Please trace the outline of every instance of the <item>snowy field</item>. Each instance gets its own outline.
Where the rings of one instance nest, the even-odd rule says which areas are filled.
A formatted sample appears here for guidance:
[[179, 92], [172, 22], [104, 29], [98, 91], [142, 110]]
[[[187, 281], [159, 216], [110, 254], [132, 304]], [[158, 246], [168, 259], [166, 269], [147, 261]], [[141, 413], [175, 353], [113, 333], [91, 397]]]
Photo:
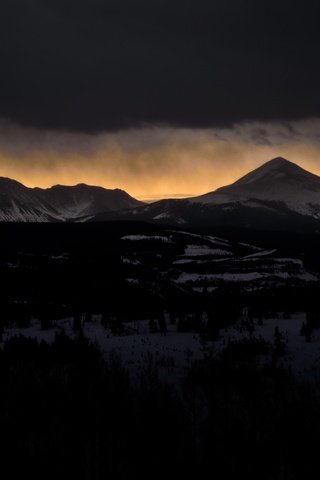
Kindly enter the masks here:
[[[133, 375], [137, 375], [149, 365], [158, 366], [161, 377], [167, 381], [174, 381], [183, 377], [193, 361], [203, 358], [205, 350], [213, 348], [215, 352], [221, 351], [229, 340], [236, 341], [246, 338], [262, 338], [272, 344], [274, 337], [275, 330], [277, 326], [287, 342], [285, 355], [277, 360], [278, 363], [290, 368], [296, 375], [308, 378], [320, 379], [320, 330], [313, 330], [310, 343], [300, 334], [302, 325], [307, 320], [304, 312], [292, 314], [289, 318], [283, 318], [283, 314], [279, 313], [277, 318], [264, 319], [260, 325], [257, 319], [253, 319], [254, 330], [250, 332], [242, 326], [240, 321], [233, 326], [220, 332], [220, 338], [215, 342], [204, 343], [198, 334], [177, 332], [175, 325], [167, 325], [168, 330], [166, 336], [159, 332], [150, 333], [148, 320], [123, 324], [127, 333], [119, 335], [112, 334], [110, 330], [104, 328], [100, 323], [101, 315], [94, 315], [91, 322], [84, 323], [83, 328], [84, 335], [98, 346], [106, 358], [114, 354], [121, 358], [123, 363]], [[15, 335], [21, 335], [52, 343], [57, 332], [64, 330], [66, 334], [72, 338], [79, 334], [72, 329], [73, 318], [58, 320], [53, 328], [46, 330], [41, 330], [39, 321], [34, 320], [29, 328], [12, 328], [4, 330], [3, 341]]]
[[[83, 323], [83, 334], [100, 348], [106, 358], [112, 355], [117, 355], [132, 374], [137, 375], [150, 363], [158, 367], [161, 377], [168, 381], [174, 381], [183, 376], [193, 361], [203, 357], [202, 343], [199, 335], [192, 333], [178, 333], [175, 326], [168, 325], [166, 336], [159, 332], [149, 333], [149, 321], [142, 321], [122, 324], [127, 330], [127, 334], [115, 335], [109, 330], [104, 328], [100, 323], [101, 315], [94, 315], [92, 322]], [[73, 318], [67, 318], [56, 322], [56, 326], [47, 330], [41, 330], [39, 320], [33, 320], [31, 328], [15, 328], [5, 329], [3, 336], [4, 341], [15, 335], [21, 335], [50, 343], [54, 341], [56, 332], [63, 331], [73, 339], [79, 334], [72, 329]]]
[[294, 374], [307, 378], [311, 378], [320, 379], [320, 330], [314, 330], [312, 334], [310, 342], [306, 341], [305, 337], [300, 334], [303, 323], [306, 323], [306, 314], [303, 312], [291, 314], [290, 318], [283, 318], [283, 314], [279, 314], [279, 318], [263, 319], [263, 324], [259, 325], [258, 319], [253, 321], [254, 331], [251, 333], [241, 327], [241, 322], [239, 322], [232, 327], [222, 331], [220, 340], [216, 344], [218, 350], [223, 348], [228, 340], [235, 341], [250, 337], [261, 338], [271, 343], [273, 342], [276, 327], [278, 327], [284, 338], [287, 342], [285, 355], [276, 361], [280, 364], [291, 369]]
[[232, 273], [228, 272], [220, 274], [208, 274], [186, 273], [181, 273], [179, 277], [173, 281], [177, 283], [182, 283], [204, 281], [208, 282], [212, 281], [219, 280], [226, 282], [250, 282], [255, 280], [271, 278], [280, 279], [296, 279], [301, 280], [307, 282], [315, 282], [319, 279], [314, 274], [307, 272], [296, 274], [292, 274], [288, 272], [282, 272], [276, 271], [271, 273], [249, 272]]
[[[161, 235], [147, 235], [143, 234], [129, 235], [121, 237], [124, 247], [124, 251], [121, 260], [123, 265], [130, 267], [128, 278], [131, 283], [139, 284], [141, 277], [141, 270], [150, 260], [146, 252], [155, 254], [155, 242], [162, 243], [161, 257], [164, 265], [161, 276], [171, 283], [190, 291], [203, 292], [203, 286], [212, 290], [227, 284], [237, 284], [246, 292], [268, 287], [274, 288], [286, 284], [304, 286], [309, 283], [319, 282], [319, 274], [306, 268], [302, 259], [288, 256], [274, 248], [268, 249], [242, 242], [233, 242], [223, 238], [186, 232], [180, 232], [173, 230], [167, 230]], [[161, 268], [155, 265], [155, 271]]]

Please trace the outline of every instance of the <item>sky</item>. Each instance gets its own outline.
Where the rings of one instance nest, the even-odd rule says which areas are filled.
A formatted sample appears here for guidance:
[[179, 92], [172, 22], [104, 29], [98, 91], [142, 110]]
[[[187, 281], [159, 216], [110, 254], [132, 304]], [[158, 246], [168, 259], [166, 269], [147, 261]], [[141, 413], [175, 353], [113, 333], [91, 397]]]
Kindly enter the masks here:
[[0, 8], [0, 175], [14, 178], [29, 186], [84, 183], [101, 185], [110, 188], [122, 188], [138, 198], [159, 198], [165, 196], [184, 196], [200, 194], [236, 180], [241, 175], [274, 157], [281, 155], [320, 175], [320, 66], [318, 58], [320, 48], [319, 5], [318, 1], [254, 0], [2, 0]]

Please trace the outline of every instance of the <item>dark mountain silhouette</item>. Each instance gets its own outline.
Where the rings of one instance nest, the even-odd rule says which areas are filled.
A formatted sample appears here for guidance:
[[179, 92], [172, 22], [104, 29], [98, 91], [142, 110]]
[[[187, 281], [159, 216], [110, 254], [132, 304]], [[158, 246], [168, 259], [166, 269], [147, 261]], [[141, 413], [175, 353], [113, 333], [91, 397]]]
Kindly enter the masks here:
[[54, 221], [71, 221], [79, 218], [88, 219], [101, 212], [115, 212], [123, 209], [127, 209], [143, 205], [143, 203], [138, 201], [122, 190], [117, 189], [111, 190], [100, 187], [92, 186], [81, 184], [73, 186], [67, 186], [57, 185], [47, 189], [35, 188], [29, 188], [18, 182], [7, 178], [0, 178], [0, 220], [17, 222], [26, 221], [47, 222]]
[[[309, 172], [284, 158], [278, 157], [268, 162], [244, 176], [232, 184], [200, 196], [181, 200], [163, 200], [129, 211], [120, 211], [120, 218], [150, 221], [159, 223], [186, 226], [212, 226], [216, 225], [264, 229], [319, 229], [320, 223], [320, 177]], [[106, 220], [112, 217], [109, 212], [95, 216], [94, 220]]]
[[297, 165], [283, 158], [279, 157], [268, 162], [244, 176], [232, 184], [218, 189], [215, 191], [192, 199], [191, 201], [208, 204], [221, 204], [239, 202], [247, 205], [249, 200], [259, 200], [271, 202], [283, 202], [290, 210], [303, 215], [309, 215], [316, 218], [320, 218], [320, 177], [309, 172], [303, 169]]
[[179, 200], [167, 199], [148, 204], [138, 201], [120, 189], [110, 190], [99, 187], [82, 184], [71, 186], [57, 185], [47, 189], [35, 188], [28, 188], [16, 181], [6, 178], [0, 178], [0, 221], [32, 221], [41, 222], [74, 221], [78, 222], [119, 220], [142, 221], [181, 226], [228, 226], [265, 229], [306, 229], [316, 230], [320, 228], [320, 177], [279, 156], [250, 172], [232, 184], [200, 196]]

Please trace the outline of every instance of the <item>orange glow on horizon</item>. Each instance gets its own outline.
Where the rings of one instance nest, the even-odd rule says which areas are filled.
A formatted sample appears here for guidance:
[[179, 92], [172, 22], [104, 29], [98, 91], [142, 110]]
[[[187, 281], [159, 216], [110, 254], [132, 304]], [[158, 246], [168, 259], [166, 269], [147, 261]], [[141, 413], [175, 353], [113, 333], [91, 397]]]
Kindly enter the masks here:
[[[75, 185], [81, 183], [99, 186], [110, 189], [120, 188], [126, 191], [131, 195], [142, 200], [155, 200], [163, 198], [181, 198], [199, 195], [216, 189], [222, 186], [232, 183], [252, 169], [256, 168], [277, 155], [266, 157], [261, 161], [248, 158], [240, 165], [216, 165], [209, 167], [198, 160], [198, 166], [195, 159], [194, 170], [190, 167], [184, 172], [172, 172], [167, 169], [160, 175], [155, 172], [154, 176], [151, 174], [147, 174], [124, 172], [120, 175], [113, 173], [106, 176], [98, 165], [94, 165], [90, 168], [91, 162], [88, 158], [88, 166], [82, 166], [78, 169], [75, 165], [68, 166], [68, 162], [59, 166], [60, 161], [52, 168], [44, 168], [37, 162], [26, 170], [22, 165], [18, 165], [11, 162], [5, 162], [0, 158], [0, 176], [7, 177], [18, 181], [28, 187], [35, 187], [48, 188], [56, 184], [67, 185]], [[311, 160], [306, 161], [296, 155], [294, 159], [287, 154], [287, 158], [315, 174], [320, 175], [320, 168]]]
[[[138, 199], [147, 200], [165, 198], [180, 198], [203, 194], [233, 182], [250, 171], [275, 157], [281, 156], [320, 176], [320, 142], [298, 139], [282, 141], [256, 143], [247, 138], [245, 126], [239, 134], [236, 129], [220, 133], [202, 130], [149, 129], [90, 137], [83, 134], [48, 134], [42, 137], [39, 132], [22, 130], [17, 127], [11, 127], [13, 132], [9, 142], [1, 144], [0, 135], [0, 176], [12, 178], [29, 187], [48, 188], [55, 184], [72, 185], [80, 183], [99, 186], [110, 189], [121, 188]], [[6, 142], [6, 138], [3, 133], [2, 142]]]

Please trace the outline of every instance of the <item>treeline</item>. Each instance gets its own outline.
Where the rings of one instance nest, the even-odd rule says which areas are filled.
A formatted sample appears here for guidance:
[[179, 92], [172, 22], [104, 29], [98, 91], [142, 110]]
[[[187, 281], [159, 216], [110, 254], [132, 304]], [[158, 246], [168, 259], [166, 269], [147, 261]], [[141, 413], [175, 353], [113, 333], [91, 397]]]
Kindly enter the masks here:
[[309, 383], [301, 384], [288, 372], [277, 367], [275, 363], [257, 367], [256, 356], [264, 353], [265, 345], [255, 344], [253, 348], [229, 345], [219, 359], [208, 352], [206, 359], [193, 365], [181, 386], [175, 387], [161, 383], [151, 356], [138, 380], [132, 380], [118, 358], [114, 357], [105, 360], [96, 347], [92, 345], [80, 334], [77, 340], [71, 340], [63, 334], [58, 334], [51, 345], [17, 336], [5, 343], [0, 352], [0, 419], [2, 439], [0, 462], [2, 470], [9, 472], [11, 478], [27, 478], [40, 479], [73, 478], [88, 480], [112, 479], [117, 480], [196, 476], [226, 479], [237, 477], [255, 480], [317, 478], [320, 470], [317, 453], [320, 432], [319, 389]]
[[1, 469], [10, 473], [10, 478], [55, 479], [59, 478], [96, 479], [108, 478], [117, 479], [154, 478], [163, 478], [170, 466], [171, 473], [187, 472], [191, 445], [189, 425], [186, 413], [174, 391], [160, 384], [152, 365], [146, 366], [146, 371], [136, 385], [131, 384], [127, 373], [117, 358], [104, 360], [97, 349], [91, 345], [80, 335], [78, 340], [73, 341], [61, 333], [51, 345], [20, 337], [16, 337], [5, 343], [0, 354], [0, 385], [1, 397], [0, 416], [2, 443], [0, 454]]

